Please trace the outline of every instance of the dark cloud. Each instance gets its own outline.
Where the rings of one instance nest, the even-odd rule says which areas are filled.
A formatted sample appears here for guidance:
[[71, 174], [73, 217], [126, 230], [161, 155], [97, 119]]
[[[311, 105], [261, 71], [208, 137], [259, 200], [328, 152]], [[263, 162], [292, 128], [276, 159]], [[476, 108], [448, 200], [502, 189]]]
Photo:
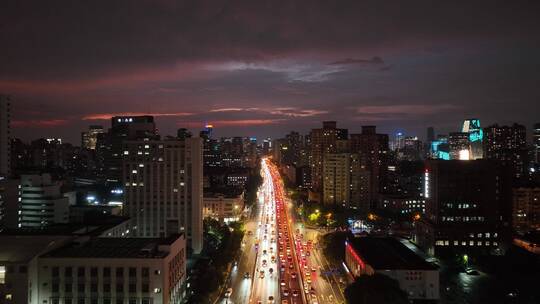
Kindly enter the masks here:
[[[484, 121], [522, 121], [529, 124], [537, 120], [540, 77], [536, 70], [540, 48], [540, 2], [536, 1], [394, 1], [366, 0], [244, 1], [210, 0], [176, 1], [171, 0], [13, 1], [0, 2], [0, 92], [13, 94], [16, 98], [14, 108], [15, 134], [24, 137], [60, 135], [76, 140], [80, 129], [90, 122], [82, 118], [117, 113], [157, 113], [162, 132], [173, 132], [180, 122], [192, 125], [209, 120], [222, 122], [222, 134], [260, 132], [269, 136], [295, 128], [306, 130], [324, 119], [338, 119], [348, 127], [358, 129], [363, 120], [373, 123], [379, 118], [386, 131], [405, 126], [416, 132], [426, 125], [450, 125], [467, 115], [480, 117]], [[354, 109], [377, 106], [404, 110], [399, 113], [381, 113], [359, 114]], [[417, 115], [423, 108], [438, 109], [445, 105], [459, 110], [432, 111], [427, 115]], [[253, 109], [249, 111], [210, 112], [210, 109]], [[360, 69], [364, 64], [375, 68]]]
[[359, 64], [376, 64], [374, 65], [384, 64], [384, 61], [379, 57], [376, 56], [370, 59], [358, 59], [348, 58], [341, 60], [335, 61], [331, 63], [328, 64], [330, 65], [340, 65]]

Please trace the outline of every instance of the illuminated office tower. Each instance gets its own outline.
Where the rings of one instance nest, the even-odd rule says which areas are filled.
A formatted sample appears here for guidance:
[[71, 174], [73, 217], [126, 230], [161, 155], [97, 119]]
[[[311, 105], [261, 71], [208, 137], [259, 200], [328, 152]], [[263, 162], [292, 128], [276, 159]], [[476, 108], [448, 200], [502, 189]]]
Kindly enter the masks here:
[[470, 155], [469, 134], [464, 132], [453, 132], [449, 134], [448, 144], [449, 146], [450, 159], [455, 160], [467, 160], [471, 159]]
[[187, 138], [183, 140], [172, 138], [165, 140], [146, 140], [124, 141], [123, 146], [123, 181], [125, 188], [125, 206], [124, 213], [131, 218], [135, 235], [139, 237], [165, 237], [174, 234], [183, 233], [187, 234], [188, 246], [197, 254], [202, 250], [203, 226], [202, 217], [203, 195], [203, 143], [201, 138]]
[[0, 177], [9, 177], [11, 172], [11, 168], [10, 161], [11, 158], [10, 153], [10, 123], [11, 115], [10, 110], [11, 100], [10, 96], [0, 95]]
[[480, 125], [480, 120], [475, 118], [465, 120], [463, 125], [462, 132], [469, 134], [469, 159], [479, 159], [483, 158], [483, 141], [484, 137], [483, 135], [483, 131]]
[[89, 130], [81, 133], [81, 147], [86, 149], [95, 150], [98, 136], [98, 134], [103, 133], [105, 132], [103, 128], [103, 126], [97, 125], [91, 125], [90, 127], [89, 125]]

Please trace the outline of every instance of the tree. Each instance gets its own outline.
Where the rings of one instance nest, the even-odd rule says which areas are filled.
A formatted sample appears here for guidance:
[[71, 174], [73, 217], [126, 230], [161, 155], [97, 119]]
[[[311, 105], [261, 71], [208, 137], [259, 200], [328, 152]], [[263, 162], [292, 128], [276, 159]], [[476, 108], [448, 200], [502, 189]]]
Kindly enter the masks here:
[[396, 280], [384, 275], [377, 273], [371, 276], [365, 275], [359, 277], [350, 285], [345, 290], [345, 297], [348, 303], [361, 304], [373, 303], [382, 304], [407, 304], [408, 300], [407, 295], [404, 291], [400, 289], [399, 284]]

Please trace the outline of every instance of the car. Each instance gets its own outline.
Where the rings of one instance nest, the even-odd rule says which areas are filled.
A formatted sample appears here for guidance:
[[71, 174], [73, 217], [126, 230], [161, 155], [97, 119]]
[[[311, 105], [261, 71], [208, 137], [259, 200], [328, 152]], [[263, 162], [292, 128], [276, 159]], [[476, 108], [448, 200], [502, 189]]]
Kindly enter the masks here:
[[294, 297], [298, 297], [299, 295], [299, 291], [295, 289], [295, 290], [292, 291], [293, 298]]
[[294, 266], [291, 262], [289, 265], [289, 269], [293, 269], [294, 267]]
[[297, 274], [294, 272], [291, 273], [291, 278], [294, 279], [297, 277]]
[[282, 292], [283, 296], [285, 297], [289, 296], [289, 292], [288, 289], [283, 289]]
[[289, 304], [288, 300], [287, 299], [283, 299], [281, 303], [282, 304]]
[[232, 288], [228, 288], [225, 293], [225, 297], [228, 298], [232, 295], [233, 288], [232, 290]]
[[259, 277], [262, 278], [266, 277], [265, 276], [265, 273], [263, 269], [262, 271], [261, 269]]
[[267, 261], [266, 260], [262, 260], [262, 266], [265, 267], [267, 266]]
[[282, 279], [280, 282], [280, 284], [281, 286], [285, 286], [286, 285], [285, 280]]
[[274, 297], [273, 296], [269, 296], [268, 299], [268, 304], [274, 304]]
[[311, 284], [311, 280], [308, 276], [308, 278], [306, 278], [306, 282], [309, 284]]
[[250, 277], [250, 276], [249, 272], [245, 272], [244, 277], [245, 279], [249, 279]]
[[285, 271], [285, 267], [283, 265], [280, 267], [280, 271], [283, 272]]
[[312, 272], [316, 272], [316, 268], [315, 267], [311, 267], [311, 270]]

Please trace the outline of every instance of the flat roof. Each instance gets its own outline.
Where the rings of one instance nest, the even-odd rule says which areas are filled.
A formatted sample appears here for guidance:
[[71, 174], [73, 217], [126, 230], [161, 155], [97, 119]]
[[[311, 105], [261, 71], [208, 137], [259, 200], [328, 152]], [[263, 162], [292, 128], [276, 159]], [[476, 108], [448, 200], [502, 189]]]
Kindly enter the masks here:
[[439, 268], [434, 265], [429, 263], [412, 251], [399, 241], [390, 237], [375, 237], [368, 236], [364, 237], [356, 237], [348, 241], [360, 257], [368, 264], [377, 270], [390, 269], [417, 270], [435, 270]]
[[59, 245], [64, 241], [70, 238], [66, 236], [52, 235], [0, 235], [0, 261], [3, 262], [17, 263], [22, 262], [27, 262], [36, 256], [41, 254]]
[[159, 251], [158, 245], [170, 245], [176, 241], [180, 235], [176, 235], [168, 238], [94, 238], [84, 241], [74, 241], [57, 249], [43, 255], [44, 258], [162, 258], [167, 256], [170, 252]]

